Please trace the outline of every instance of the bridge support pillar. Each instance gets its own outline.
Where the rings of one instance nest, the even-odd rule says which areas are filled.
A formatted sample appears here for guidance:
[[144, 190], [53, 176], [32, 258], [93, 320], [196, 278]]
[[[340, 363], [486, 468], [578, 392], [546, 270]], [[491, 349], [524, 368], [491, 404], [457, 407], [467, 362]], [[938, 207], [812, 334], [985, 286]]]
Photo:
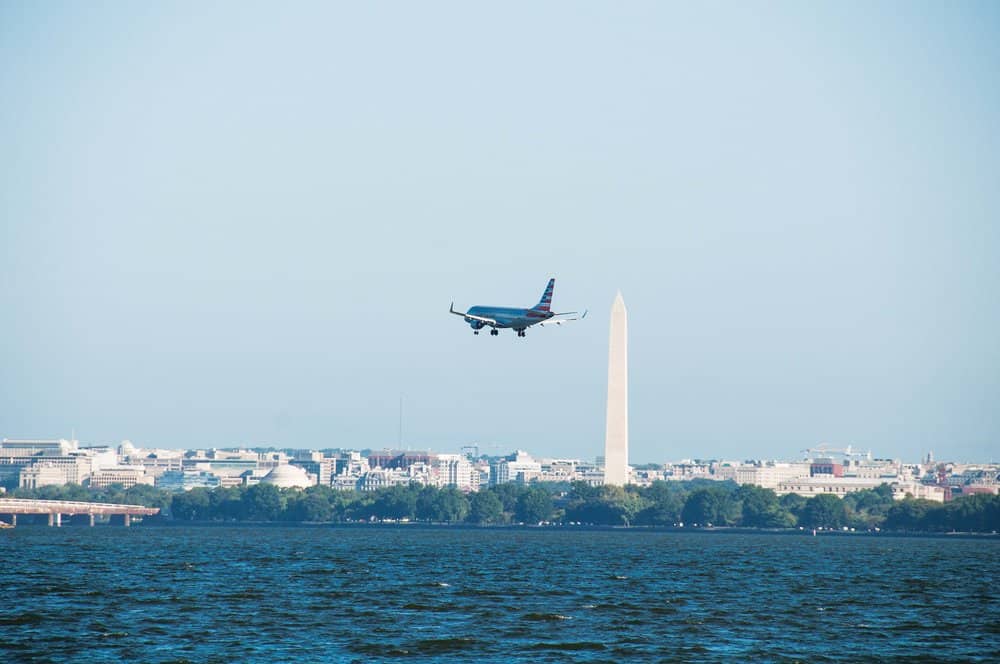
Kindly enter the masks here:
[[61, 527], [61, 513], [56, 513], [55, 516], [55, 526], [57, 527]]
[[48, 526], [50, 527], [54, 526], [54, 516], [52, 513], [48, 513]]
[[124, 517], [124, 526], [126, 527], [130, 527], [131, 523], [131, 515], [125, 512]]
[[15, 527], [17, 526], [17, 514], [12, 514], [12, 520], [11, 525]]
[[90, 527], [94, 527], [95, 523], [95, 516], [92, 512], [89, 515], [89, 523]]

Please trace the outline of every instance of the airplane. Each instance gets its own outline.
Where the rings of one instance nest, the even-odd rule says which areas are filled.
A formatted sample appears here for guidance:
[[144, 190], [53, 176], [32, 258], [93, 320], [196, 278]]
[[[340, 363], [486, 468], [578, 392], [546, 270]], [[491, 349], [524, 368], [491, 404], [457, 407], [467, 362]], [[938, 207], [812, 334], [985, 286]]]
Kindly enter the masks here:
[[491, 336], [499, 336], [499, 329], [509, 328], [515, 330], [518, 337], [525, 337], [525, 330], [532, 325], [560, 325], [565, 322], [580, 320], [586, 317], [587, 311], [577, 318], [557, 318], [557, 317], [574, 315], [578, 312], [555, 313], [550, 310], [555, 279], [551, 278], [547, 285], [538, 304], [531, 308], [518, 308], [483, 306], [473, 306], [465, 312], [455, 311], [453, 301], [450, 308], [450, 313], [461, 316], [473, 329], [473, 334], [478, 335], [480, 330], [489, 326]]

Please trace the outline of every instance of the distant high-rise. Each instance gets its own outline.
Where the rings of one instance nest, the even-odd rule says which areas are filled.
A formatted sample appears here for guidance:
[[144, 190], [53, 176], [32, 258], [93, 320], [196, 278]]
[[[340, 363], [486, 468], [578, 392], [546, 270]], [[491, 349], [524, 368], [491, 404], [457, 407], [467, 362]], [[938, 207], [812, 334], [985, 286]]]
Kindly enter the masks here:
[[617, 292], [611, 311], [609, 349], [608, 385], [604, 483], [609, 485], [624, 486], [628, 481], [628, 373], [627, 350], [627, 313], [621, 293]]

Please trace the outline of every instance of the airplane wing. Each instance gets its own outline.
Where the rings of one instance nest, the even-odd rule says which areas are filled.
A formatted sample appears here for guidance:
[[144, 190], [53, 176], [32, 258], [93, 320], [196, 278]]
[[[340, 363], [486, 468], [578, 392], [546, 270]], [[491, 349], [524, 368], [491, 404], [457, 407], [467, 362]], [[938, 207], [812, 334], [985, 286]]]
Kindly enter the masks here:
[[469, 314], [454, 310], [453, 302], [450, 308], [450, 313], [457, 315], [462, 316], [467, 319], [476, 320], [488, 325], [495, 326], [497, 325], [497, 321], [493, 319], [485, 317], [474, 315]]
[[556, 318], [555, 316], [567, 316], [577, 313], [575, 312], [568, 312], [557, 314], [552, 318], [546, 320], [538, 323], [539, 326], [558, 325], [565, 323], [572, 322], [584, 319], [589, 311], [585, 310], [581, 316], [569, 318]]

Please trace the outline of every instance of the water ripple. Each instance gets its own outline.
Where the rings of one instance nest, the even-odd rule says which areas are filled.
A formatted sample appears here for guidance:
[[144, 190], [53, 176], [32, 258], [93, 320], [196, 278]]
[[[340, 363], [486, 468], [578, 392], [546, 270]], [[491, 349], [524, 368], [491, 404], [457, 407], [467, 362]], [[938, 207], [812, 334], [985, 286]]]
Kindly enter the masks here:
[[859, 537], [816, 538], [769, 535], [545, 530], [384, 528], [180, 527], [22, 528], [0, 533], [0, 660], [102, 662], [354, 661], [458, 659], [484, 661], [721, 661], [743, 660], [835, 662], [916, 657], [932, 661], [989, 661], [1000, 629], [997, 583], [1000, 541]]

